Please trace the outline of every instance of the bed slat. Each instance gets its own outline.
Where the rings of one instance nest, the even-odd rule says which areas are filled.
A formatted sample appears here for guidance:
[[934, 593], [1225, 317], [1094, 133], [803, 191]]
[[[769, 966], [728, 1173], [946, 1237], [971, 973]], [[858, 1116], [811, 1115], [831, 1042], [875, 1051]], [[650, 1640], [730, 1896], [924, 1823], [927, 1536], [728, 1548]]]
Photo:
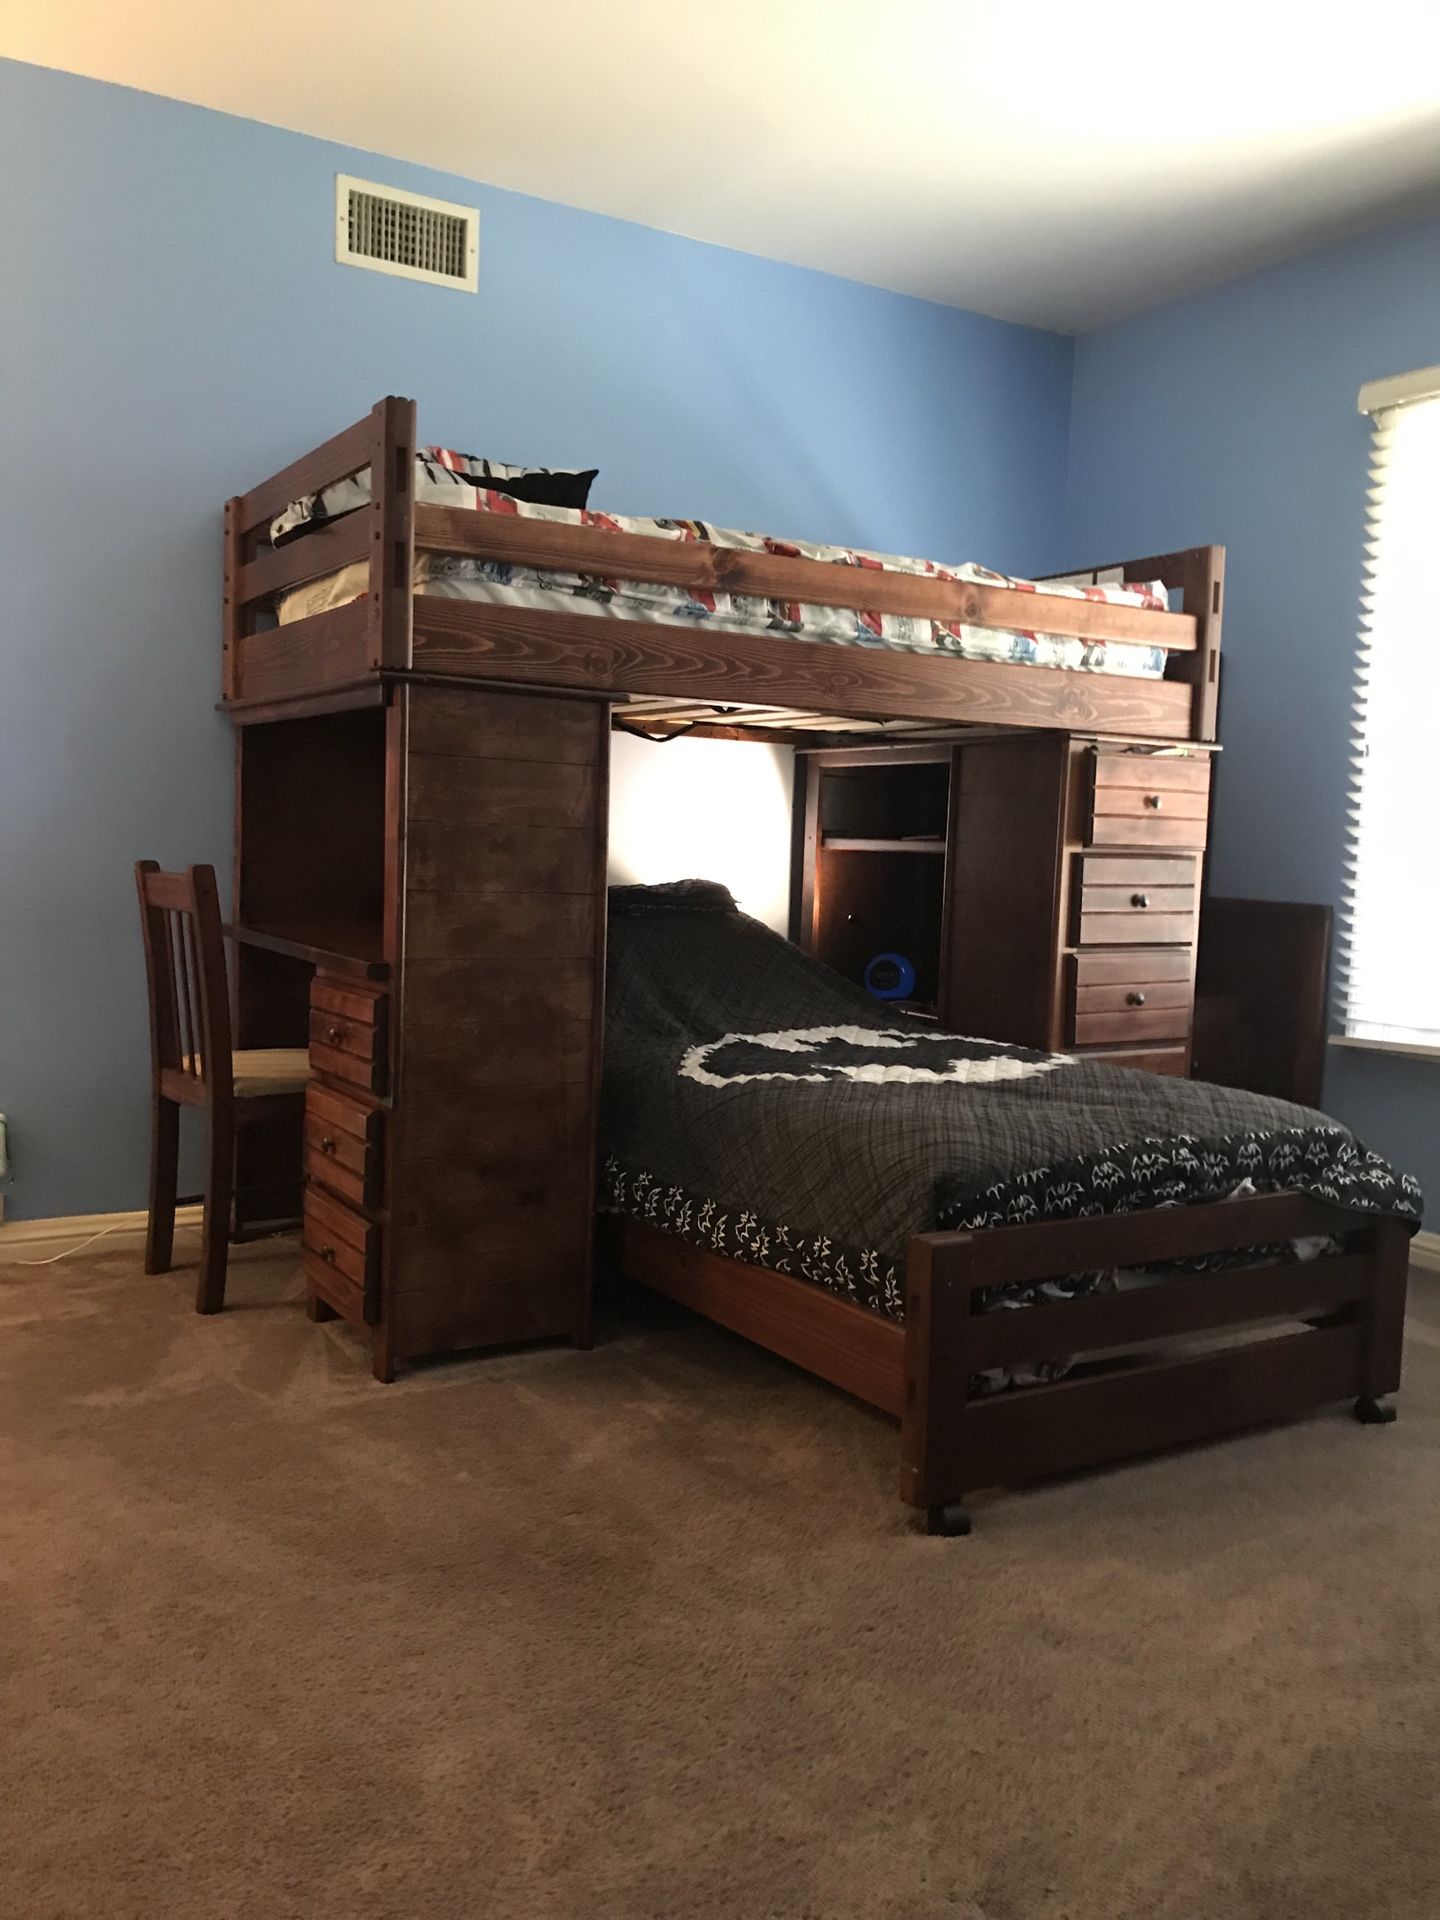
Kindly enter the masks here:
[[1154, 1340], [1215, 1328], [1330, 1311], [1362, 1298], [1369, 1263], [1365, 1256], [1341, 1255], [1304, 1263], [1231, 1272], [1211, 1277], [1176, 1275], [1160, 1280], [1150, 1289], [1136, 1289], [1015, 1310], [997, 1309], [981, 1317], [970, 1334], [969, 1351], [976, 1370]]
[[690, 588], [916, 616], [992, 628], [1030, 631], [1194, 651], [1197, 643], [1195, 617], [986, 584], [945, 581], [935, 577], [722, 547], [709, 542], [685, 541], [421, 504], [415, 510], [416, 549]]

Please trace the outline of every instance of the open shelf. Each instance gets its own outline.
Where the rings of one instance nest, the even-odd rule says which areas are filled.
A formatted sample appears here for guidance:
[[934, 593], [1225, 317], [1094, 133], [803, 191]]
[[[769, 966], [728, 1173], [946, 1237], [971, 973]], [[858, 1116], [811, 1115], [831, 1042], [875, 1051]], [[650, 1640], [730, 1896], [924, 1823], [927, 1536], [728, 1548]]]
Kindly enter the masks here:
[[892, 838], [868, 836], [826, 836], [821, 843], [825, 852], [862, 852], [943, 856], [947, 848], [944, 837], [918, 836], [906, 838]]
[[377, 925], [357, 922], [336, 922], [289, 927], [226, 924], [225, 933], [238, 943], [299, 960], [326, 971], [366, 980], [384, 980], [390, 971], [384, 957], [382, 931]]

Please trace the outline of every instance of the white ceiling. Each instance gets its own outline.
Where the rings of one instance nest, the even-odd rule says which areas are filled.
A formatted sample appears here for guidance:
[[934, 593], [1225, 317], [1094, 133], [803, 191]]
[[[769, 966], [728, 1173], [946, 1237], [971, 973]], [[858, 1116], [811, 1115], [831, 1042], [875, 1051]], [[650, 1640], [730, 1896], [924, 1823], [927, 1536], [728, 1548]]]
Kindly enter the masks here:
[[1391, 218], [1440, 208], [1440, 5], [1434, 0], [1307, 0], [1088, 0], [572, 0], [131, 0], [7, 0], [0, 7], [0, 53], [125, 84], [716, 242], [1043, 327], [1081, 331]]

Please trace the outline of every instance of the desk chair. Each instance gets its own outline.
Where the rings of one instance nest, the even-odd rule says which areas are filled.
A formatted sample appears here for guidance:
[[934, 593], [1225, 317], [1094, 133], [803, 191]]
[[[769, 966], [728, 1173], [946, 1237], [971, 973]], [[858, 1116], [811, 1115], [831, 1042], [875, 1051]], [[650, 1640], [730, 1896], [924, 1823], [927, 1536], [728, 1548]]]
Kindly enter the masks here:
[[207, 1121], [207, 1165], [197, 1312], [212, 1313], [223, 1309], [234, 1185], [236, 1128], [301, 1108], [309, 1068], [307, 1048], [232, 1050], [229, 997], [219, 896], [213, 867], [203, 865], [167, 875], [151, 860], [136, 864], [147, 974], [152, 1058], [151, 1161], [145, 1271], [152, 1274], [170, 1270], [177, 1194], [179, 1117], [182, 1105], [203, 1109]]

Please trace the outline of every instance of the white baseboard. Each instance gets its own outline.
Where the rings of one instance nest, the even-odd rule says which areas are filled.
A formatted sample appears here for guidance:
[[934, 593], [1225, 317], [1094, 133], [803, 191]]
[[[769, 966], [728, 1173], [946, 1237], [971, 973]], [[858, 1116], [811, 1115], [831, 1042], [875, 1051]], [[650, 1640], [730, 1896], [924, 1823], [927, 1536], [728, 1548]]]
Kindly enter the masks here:
[[1413, 1237], [1410, 1244], [1409, 1258], [1411, 1267], [1434, 1272], [1440, 1272], [1440, 1232], [1421, 1231]]
[[[13, 1221], [0, 1226], [0, 1261], [13, 1252], [34, 1249], [59, 1250], [66, 1242], [78, 1246], [85, 1241], [103, 1234], [112, 1239], [144, 1233], [148, 1217], [144, 1210], [107, 1214], [65, 1216]], [[198, 1203], [177, 1207], [176, 1228], [199, 1228], [204, 1208]]]

